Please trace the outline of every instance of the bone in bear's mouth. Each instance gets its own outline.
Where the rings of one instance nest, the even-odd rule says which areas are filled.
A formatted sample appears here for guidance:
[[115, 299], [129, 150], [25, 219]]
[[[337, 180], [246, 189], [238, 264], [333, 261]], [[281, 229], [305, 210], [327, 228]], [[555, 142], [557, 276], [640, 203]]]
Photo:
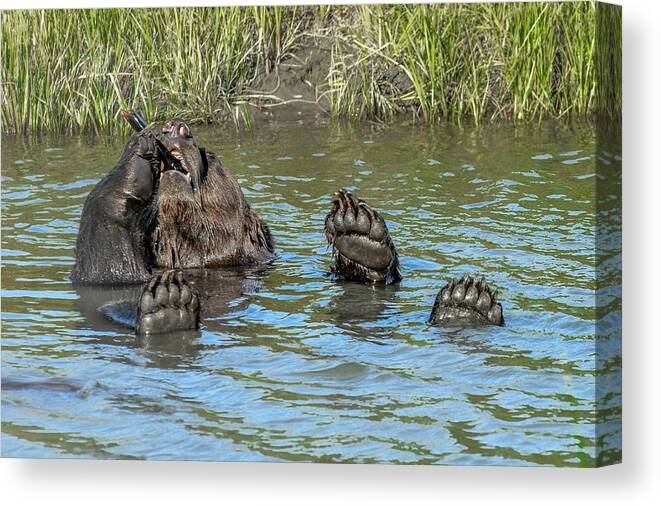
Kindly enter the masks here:
[[186, 161], [180, 151], [176, 149], [174, 149], [169, 152], [174, 158], [181, 162], [181, 167], [186, 178], [188, 183], [192, 185], [190, 168], [188, 166]]

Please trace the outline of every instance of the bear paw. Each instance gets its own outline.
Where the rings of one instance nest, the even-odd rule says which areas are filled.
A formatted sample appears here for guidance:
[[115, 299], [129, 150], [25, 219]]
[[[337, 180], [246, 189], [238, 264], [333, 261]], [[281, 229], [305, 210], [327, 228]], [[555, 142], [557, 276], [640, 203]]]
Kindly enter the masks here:
[[355, 198], [349, 191], [339, 190], [332, 199], [332, 208], [326, 218], [325, 232], [328, 243], [332, 246], [335, 260], [334, 273], [343, 279], [364, 282], [384, 281], [388, 283], [400, 281], [398, 256], [383, 219], [378, 213], [363, 201]]
[[136, 334], [142, 335], [167, 333], [176, 331], [197, 329], [199, 325], [199, 318], [200, 306], [199, 297], [196, 290], [186, 282], [181, 271], [175, 270], [169, 270], [154, 276], [147, 284], [143, 290], [139, 303], [136, 327]]
[[132, 135], [126, 145], [123, 158], [127, 158], [138, 157], [145, 160], [158, 162], [160, 156], [156, 137], [151, 129], [147, 128], [139, 132]]
[[498, 293], [489, 287], [482, 276], [475, 279], [467, 274], [460, 280], [452, 280], [439, 291], [433, 306], [429, 322], [435, 325], [494, 325], [503, 326], [504, 322], [502, 306], [497, 301]]

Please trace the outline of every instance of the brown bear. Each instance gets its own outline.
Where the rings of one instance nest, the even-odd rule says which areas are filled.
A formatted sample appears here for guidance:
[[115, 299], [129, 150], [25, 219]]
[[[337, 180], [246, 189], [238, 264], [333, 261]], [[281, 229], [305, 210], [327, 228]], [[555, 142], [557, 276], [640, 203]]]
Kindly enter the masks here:
[[[147, 128], [130, 139], [118, 164], [94, 188], [85, 202], [76, 247], [76, 262], [70, 279], [77, 284], [112, 285], [150, 281], [143, 289], [132, 317], [116, 318], [124, 322], [130, 321], [139, 334], [157, 333], [197, 327], [199, 322], [199, 300], [195, 291], [176, 270], [185, 268], [253, 265], [270, 261], [273, 256], [273, 243], [268, 226], [249, 206], [235, 178], [226, 171], [217, 156], [194, 142], [190, 127], [182, 120], [176, 118], [166, 123], [159, 135]], [[171, 164], [164, 158], [164, 150], [179, 163]], [[116, 316], [109, 305], [103, 311], [108, 315]]]
[[249, 265], [270, 261], [273, 255], [273, 244], [269, 229], [263, 220], [251, 210], [236, 179], [225, 169], [218, 158], [210, 151], [197, 145], [192, 137], [190, 128], [183, 120], [174, 119], [165, 124], [161, 141], [170, 153], [181, 162], [182, 170], [165, 171], [161, 174], [155, 202], [157, 209], [157, 225], [151, 237], [155, 256], [155, 265], [161, 268], [221, 267]]
[[[258, 265], [273, 259], [273, 244], [269, 228], [247, 203], [238, 183], [212, 152], [196, 144], [189, 127], [183, 120], [175, 118], [166, 123], [158, 136], [146, 127], [130, 139], [118, 164], [94, 188], [85, 202], [76, 247], [76, 263], [70, 278], [77, 284], [112, 285], [149, 281], [141, 290], [138, 303], [122, 302], [102, 305], [101, 311], [113, 320], [133, 326], [138, 334], [152, 334], [197, 328], [199, 324], [200, 301], [195, 289], [183, 277], [181, 269], [207, 267], [212, 268]], [[402, 280], [398, 255], [384, 220], [376, 210], [347, 191], [340, 190], [333, 196], [331, 209], [325, 220], [325, 235], [333, 250], [334, 263], [332, 270], [337, 278], [367, 283], [396, 283]], [[497, 295], [482, 278], [465, 277], [460, 280], [452, 280], [438, 293], [429, 322], [436, 325], [503, 325], [504, 321]]]

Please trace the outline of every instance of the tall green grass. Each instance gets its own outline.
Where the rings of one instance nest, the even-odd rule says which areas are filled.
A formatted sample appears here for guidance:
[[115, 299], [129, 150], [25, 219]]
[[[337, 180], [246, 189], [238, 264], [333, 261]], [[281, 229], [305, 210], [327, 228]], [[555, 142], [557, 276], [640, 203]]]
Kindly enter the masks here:
[[229, 116], [244, 117], [245, 107], [238, 98], [260, 69], [274, 67], [284, 55], [299, 34], [295, 8], [227, 8], [155, 9], [126, 9], [15, 11], [2, 13], [2, 119], [4, 131], [17, 132], [41, 130], [69, 131], [83, 129], [96, 132], [111, 131], [123, 127], [119, 112], [131, 106], [144, 112], [149, 119], [181, 114], [192, 122], [209, 122]]
[[2, 11], [2, 131], [23, 132], [44, 130], [106, 132], [126, 128], [119, 116], [120, 110], [131, 107], [143, 111], [148, 118], [160, 119], [178, 114], [195, 123], [232, 120], [249, 123], [250, 88], [260, 73], [275, 71], [288, 56], [314, 42], [330, 48], [327, 79], [320, 86], [333, 116], [387, 121], [402, 113], [428, 122], [443, 120], [480, 122], [507, 119], [583, 116], [599, 112], [617, 116], [621, 108], [620, 10], [591, 2], [556, 3], [460, 4], [154, 9], [126, 9], [19, 11]]
[[[406, 113], [432, 121], [439, 118], [472, 119], [475, 123], [499, 119], [524, 119], [591, 114], [599, 108], [615, 114], [621, 107], [620, 84], [609, 76], [621, 75], [619, 32], [613, 31], [620, 21], [619, 10], [591, 2], [541, 3], [505, 3], [359, 6], [356, 11], [353, 25], [341, 34], [335, 46], [332, 79], [332, 111], [336, 114], [388, 120], [396, 113]], [[612, 83], [603, 101], [597, 102], [596, 89], [597, 80]], [[600, 74], [594, 69], [599, 61]], [[603, 37], [597, 37], [597, 25]]]
[[596, 17], [597, 30], [595, 40], [596, 46], [602, 50], [596, 53], [595, 63], [596, 71], [596, 112], [606, 117], [620, 117], [622, 104], [622, 31], [621, 6], [609, 4], [597, 4]]

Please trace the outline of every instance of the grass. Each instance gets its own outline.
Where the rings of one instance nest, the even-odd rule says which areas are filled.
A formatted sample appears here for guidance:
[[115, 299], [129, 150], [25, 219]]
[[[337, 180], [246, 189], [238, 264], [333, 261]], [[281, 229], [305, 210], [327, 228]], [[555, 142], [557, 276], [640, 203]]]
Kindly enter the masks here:
[[[468, 118], [476, 123], [504, 119], [526, 120], [545, 117], [586, 116], [602, 110], [614, 115], [619, 114], [621, 106], [621, 31], [620, 8], [591, 2], [549, 3], [539, 3], [358, 6], [354, 25], [338, 38], [334, 54], [335, 63], [333, 79], [332, 110], [336, 115], [388, 119], [400, 112], [428, 121], [447, 118], [457, 121]], [[598, 94], [597, 83], [609, 89]]]
[[526, 120], [537, 118], [586, 116], [601, 113], [617, 117], [621, 109], [621, 11], [618, 7], [588, 2], [552, 3], [389, 5], [161, 9], [9, 11], [2, 12], [2, 128], [3, 132], [74, 131], [109, 132], [127, 128], [118, 115], [123, 108], [137, 108], [148, 118], [161, 119], [178, 114], [197, 124], [227, 120], [250, 124], [248, 91], [260, 74], [272, 72], [293, 53], [313, 42], [327, 45], [331, 56], [323, 89], [331, 116], [386, 121], [403, 114], [429, 123], [441, 120], [483, 122], [505, 119]]
[[134, 9], [64, 10], [2, 12], [2, 123], [5, 132], [90, 130], [98, 133], [123, 127], [119, 112], [129, 106], [138, 109], [149, 119], [181, 114], [194, 123], [215, 121], [226, 117], [247, 118], [245, 111], [233, 101], [255, 77], [260, 69], [275, 66], [299, 35], [296, 23], [297, 9], [255, 7], [251, 8]]

